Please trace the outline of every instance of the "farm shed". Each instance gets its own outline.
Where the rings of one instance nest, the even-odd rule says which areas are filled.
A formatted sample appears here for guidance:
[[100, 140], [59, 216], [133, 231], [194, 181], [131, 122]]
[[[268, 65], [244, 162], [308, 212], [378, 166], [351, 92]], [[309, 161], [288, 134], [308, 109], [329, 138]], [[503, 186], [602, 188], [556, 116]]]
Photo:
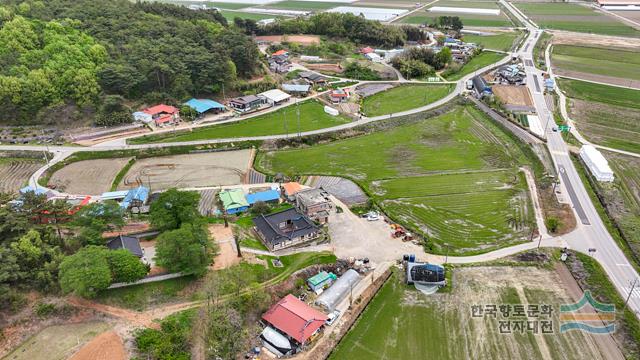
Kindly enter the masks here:
[[481, 76], [477, 76], [472, 79], [477, 98], [481, 98], [492, 94], [492, 92], [491, 88]]
[[330, 286], [337, 278], [336, 274], [330, 273], [325, 272], [327, 271], [323, 271], [307, 279], [307, 283], [312, 291], [316, 292], [322, 289], [326, 286]]
[[614, 182], [614, 176], [613, 172], [608, 163], [606, 159], [596, 148], [591, 145], [583, 145], [580, 151], [580, 156], [589, 169], [592, 174], [598, 181], [603, 182]]
[[310, 91], [311, 86], [308, 84], [282, 84], [282, 89], [287, 92], [294, 95], [307, 95]]
[[328, 311], [333, 311], [340, 302], [347, 297], [360, 280], [360, 276], [356, 270], [349, 269], [339, 278], [336, 281], [331, 287], [326, 290], [316, 299], [315, 304], [322, 307]]
[[265, 102], [264, 99], [255, 95], [248, 95], [245, 96], [234, 98], [229, 101], [229, 106], [233, 109], [241, 113], [245, 113], [259, 109]]
[[223, 205], [224, 210], [228, 214], [234, 214], [239, 213], [245, 211], [249, 208], [249, 204], [245, 198], [244, 192], [240, 189], [232, 189], [228, 190], [222, 191], [218, 195]]
[[143, 257], [144, 253], [140, 245], [139, 239], [131, 236], [120, 235], [111, 239], [106, 242], [106, 247], [111, 250], [115, 250], [126, 249], [134, 255], [140, 258]]
[[126, 195], [124, 199], [120, 205], [120, 207], [124, 209], [128, 209], [132, 207], [139, 207], [143, 205], [147, 202], [149, 195], [149, 188], [142, 186], [137, 187], [137, 188], [129, 190]]
[[381, 56], [376, 53], [373, 52], [371, 53], [364, 54], [364, 57], [373, 62], [381, 62], [382, 60]]
[[288, 94], [278, 89], [272, 89], [259, 94], [259, 96], [265, 98], [267, 103], [271, 104], [273, 106], [280, 104], [287, 101], [292, 97]]
[[121, 190], [123, 191], [118, 191], [106, 192], [101, 195], [100, 198], [101, 201], [113, 200], [120, 201], [118, 200], [123, 200], [125, 198], [129, 191], [127, 190]]
[[328, 317], [319, 311], [312, 308], [291, 294], [288, 294], [274, 305], [266, 312], [262, 315], [262, 320], [270, 325], [284, 335], [298, 344], [303, 345], [323, 327]]
[[325, 190], [313, 188], [300, 191], [295, 194], [296, 204], [297, 209], [308, 216], [313, 220], [323, 224], [328, 221], [329, 213], [332, 207], [332, 203], [329, 199], [329, 195]]
[[280, 193], [276, 190], [266, 190], [268, 191], [263, 191], [250, 194], [246, 195], [246, 199], [250, 206], [256, 203], [256, 202], [261, 201], [268, 203], [278, 202], [280, 198]]
[[299, 183], [295, 182], [287, 182], [289, 183], [284, 183], [282, 186], [284, 195], [287, 199], [287, 200], [291, 201], [295, 200], [295, 194], [300, 191], [302, 190], [302, 186]]
[[265, 245], [271, 250], [277, 250], [300, 244], [314, 239], [318, 237], [319, 229], [308, 217], [301, 213], [294, 208], [267, 215], [261, 215], [253, 218], [254, 228], [256, 232], [260, 237]]
[[195, 110], [199, 114], [201, 114], [210, 111], [217, 113], [222, 112], [226, 110], [225, 106], [213, 100], [209, 99], [197, 99], [193, 98], [183, 104], [190, 107]]

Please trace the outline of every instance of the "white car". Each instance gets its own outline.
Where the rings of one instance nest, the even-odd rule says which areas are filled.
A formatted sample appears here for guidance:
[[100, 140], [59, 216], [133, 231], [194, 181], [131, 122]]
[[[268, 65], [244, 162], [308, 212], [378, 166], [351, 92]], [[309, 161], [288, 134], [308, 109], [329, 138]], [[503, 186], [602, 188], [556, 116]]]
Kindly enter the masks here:
[[376, 221], [380, 218], [378, 213], [374, 211], [372, 211], [368, 213], [367, 212], [366, 216], [365, 216], [368, 221]]
[[333, 324], [339, 317], [341, 314], [342, 313], [338, 310], [334, 310], [334, 311], [328, 314], [328, 318], [325, 323], [325, 324], [329, 326]]

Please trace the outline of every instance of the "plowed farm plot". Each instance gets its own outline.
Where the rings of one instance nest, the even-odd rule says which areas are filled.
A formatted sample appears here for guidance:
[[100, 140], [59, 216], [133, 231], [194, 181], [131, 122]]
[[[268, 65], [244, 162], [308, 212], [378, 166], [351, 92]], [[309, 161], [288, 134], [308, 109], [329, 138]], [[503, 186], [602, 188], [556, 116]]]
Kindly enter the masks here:
[[243, 183], [244, 177], [250, 166], [251, 150], [245, 150], [199, 153], [139, 159], [131, 168], [120, 183], [117, 189], [126, 189], [141, 185], [150, 186], [153, 191], [174, 187], [181, 188], [231, 185]]
[[257, 163], [265, 172], [314, 175], [318, 174], [340, 176], [355, 180], [390, 218], [426, 238], [429, 252], [465, 254], [477, 253], [525, 241], [533, 223], [533, 215], [525, 181], [517, 168], [528, 163], [532, 161], [524, 155], [513, 141], [473, 107], [460, 107], [443, 115], [385, 131], [311, 147], [262, 154]]
[[114, 158], [112, 159], [103, 159], [85, 160], [71, 163], [54, 173], [49, 180], [49, 184], [54, 186], [59, 190], [72, 194], [95, 195], [99, 195], [110, 190], [113, 181], [118, 173], [128, 162], [130, 158]]
[[492, 90], [494, 93], [504, 104], [522, 106], [532, 106], [533, 104], [528, 88], [526, 86], [504, 85], [493, 85]]
[[9, 193], [17, 193], [19, 189], [26, 185], [30, 176], [45, 163], [36, 159], [14, 158], [0, 158], [0, 192]]
[[[601, 340], [586, 332], [576, 331], [559, 333], [559, 306], [575, 301], [563, 286], [559, 274], [552, 270], [530, 266], [497, 266], [493, 267], [470, 267], [453, 269], [452, 292], [426, 295], [405, 284], [401, 272], [396, 272], [379, 291], [354, 325], [334, 350], [329, 359], [444, 359], [586, 359], [604, 359], [611, 358], [604, 348], [600, 348]], [[518, 313], [505, 311], [519, 305], [528, 310], [530, 305], [550, 305], [551, 312]], [[493, 305], [497, 306], [496, 316], [472, 316], [472, 306], [486, 307]], [[515, 323], [525, 322], [524, 332], [518, 329], [500, 330], [501, 322]], [[540, 323], [551, 321], [553, 333], [542, 334]], [[538, 331], [534, 334], [534, 324], [538, 324]], [[525, 326], [530, 323], [530, 330]]]

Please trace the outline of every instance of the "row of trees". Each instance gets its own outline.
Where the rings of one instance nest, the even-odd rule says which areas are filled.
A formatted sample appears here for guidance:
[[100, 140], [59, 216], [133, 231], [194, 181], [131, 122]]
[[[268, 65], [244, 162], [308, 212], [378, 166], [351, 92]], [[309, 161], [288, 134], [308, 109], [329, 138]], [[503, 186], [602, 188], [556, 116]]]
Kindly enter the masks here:
[[[170, 4], [108, 0], [98, 2], [91, 0], [52, 0], [45, 3], [34, 0], [20, 2], [8, 0], [0, 8], [0, 104], [5, 110], [0, 121], [47, 121], [51, 113], [66, 105], [84, 109], [100, 110], [99, 124], [123, 122], [120, 98], [111, 98], [108, 105], [105, 95], [118, 95], [124, 98], [149, 102], [178, 100], [197, 94], [218, 92], [225, 83], [230, 89], [238, 79], [250, 77], [260, 71], [260, 57], [257, 47], [250, 37], [234, 27], [229, 27], [220, 13], [214, 10], [194, 11]], [[107, 121], [115, 113], [117, 120]]]

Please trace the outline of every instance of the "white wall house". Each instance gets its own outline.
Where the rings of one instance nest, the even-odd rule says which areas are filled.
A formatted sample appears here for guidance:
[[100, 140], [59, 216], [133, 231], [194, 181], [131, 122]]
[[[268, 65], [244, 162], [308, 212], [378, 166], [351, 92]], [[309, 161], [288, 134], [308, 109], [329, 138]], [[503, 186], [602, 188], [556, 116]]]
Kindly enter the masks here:
[[598, 181], [605, 182], [612, 182], [614, 179], [614, 174], [607, 161], [604, 157], [596, 148], [591, 145], [583, 145], [580, 151], [580, 156], [587, 166], [592, 174]]

